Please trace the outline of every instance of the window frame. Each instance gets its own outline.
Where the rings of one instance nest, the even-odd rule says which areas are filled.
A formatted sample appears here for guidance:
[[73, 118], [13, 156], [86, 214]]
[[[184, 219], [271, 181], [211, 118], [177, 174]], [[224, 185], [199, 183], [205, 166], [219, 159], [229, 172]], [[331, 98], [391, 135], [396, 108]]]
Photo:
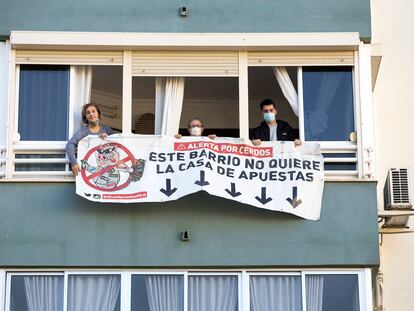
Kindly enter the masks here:
[[301, 279], [302, 303], [302, 311], [306, 311], [306, 275], [356, 275], [358, 279], [358, 288], [360, 311], [368, 311], [372, 310], [372, 300], [373, 292], [371, 286], [371, 268], [325, 268], [314, 269], [310, 268], [288, 269], [219, 269], [215, 270], [201, 269], [197, 270], [163, 269], [156, 270], [144, 269], [101, 270], [73, 269], [68, 268], [66, 269], [11, 269], [3, 270], [0, 276], [0, 281], [3, 274], [6, 287], [2, 290], [0, 285], [0, 296], [5, 297], [5, 310], [10, 311], [11, 293], [11, 280], [13, 276], [64, 276], [64, 306], [63, 310], [67, 311], [68, 276], [73, 275], [119, 275], [121, 284], [120, 295], [120, 311], [130, 311], [132, 294], [131, 289], [132, 275], [182, 275], [184, 283], [184, 306], [183, 311], [188, 311], [188, 277], [201, 275], [216, 276], [222, 276], [229, 275], [238, 277], [238, 311], [250, 311], [250, 280], [251, 276], [299, 276]]
[[[327, 180], [357, 180], [372, 179], [375, 175], [375, 160], [373, 149], [375, 144], [373, 130], [373, 117], [369, 109], [372, 109], [372, 95], [369, 88], [371, 79], [367, 70], [369, 68], [370, 46], [361, 42], [352, 48], [332, 44], [328, 50], [337, 47], [338, 51], [344, 50], [351, 51], [354, 55], [353, 65], [344, 62], [343, 66], [353, 66], [353, 79], [355, 127], [358, 137], [356, 145], [350, 142], [320, 142], [323, 150], [325, 149], [332, 153], [343, 151], [356, 153], [355, 157], [350, 158], [346, 161], [355, 161], [357, 167], [356, 171], [326, 171]], [[63, 153], [63, 148], [66, 142], [20, 142], [16, 139], [18, 115], [19, 65], [16, 61], [16, 52], [21, 48], [18, 44], [10, 48], [10, 61], [8, 117], [9, 126], [7, 136], [5, 168], [5, 181], [14, 179], [36, 181], [74, 181], [67, 161], [65, 171], [43, 173], [38, 171], [26, 172], [15, 174], [14, 165], [16, 150], [23, 154], [23, 151], [46, 150], [46, 153], [58, 150]], [[132, 135], [132, 61], [133, 51], [137, 50], [138, 46], [131, 46], [125, 50], [125, 46], [116, 48], [122, 55], [122, 59], [110, 65], [122, 66], [122, 121], [123, 135], [127, 136]], [[242, 48], [248, 45], [241, 44], [232, 50], [238, 50], [239, 68], [238, 72], [239, 98], [239, 129], [241, 138], [248, 139], [249, 128], [248, 103], [248, 67], [253, 66], [249, 61], [249, 54], [254, 52], [258, 49]], [[73, 96], [69, 95], [68, 138], [73, 134]], [[55, 64], [70, 65], [70, 93], [73, 89], [72, 72], [75, 63], [72, 58], [71, 63], [62, 63], [52, 59], [41, 64]], [[91, 60], [90, 62], [83, 60], [77, 64], [86, 65], [108, 65], [108, 64]], [[300, 106], [303, 105], [303, 89], [302, 83], [298, 83], [298, 91]], [[303, 138], [303, 106], [299, 120], [300, 134]], [[338, 64], [309, 64], [307, 60], [302, 66], [291, 64], [299, 67], [312, 65], [341, 66]], [[197, 49], [204, 51], [213, 51], [213, 45], [205, 45]], [[160, 43], [153, 46], [153, 50], [166, 50], [165, 46]], [[269, 45], [265, 51], [277, 51], [280, 46]], [[89, 49], [98, 48], [98, 42], [95, 46], [88, 45]], [[71, 34], [77, 38], [83, 34]], [[38, 43], [31, 43], [38, 47], [42, 46]], [[272, 64], [262, 64], [262, 66], [272, 66]], [[361, 99], [365, 103], [363, 108], [361, 104]], [[302, 78], [298, 73], [298, 82]], [[362, 67], [367, 72], [360, 72]], [[32, 64], [40, 64], [38, 60]], [[230, 36], [237, 37], [238, 33]], [[222, 49], [215, 47], [215, 51]], [[327, 51], [326, 47], [320, 51]], [[295, 51], [295, 47], [288, 51]], [[31, 60], [28, 60], [25, 64], [29, 64]]]

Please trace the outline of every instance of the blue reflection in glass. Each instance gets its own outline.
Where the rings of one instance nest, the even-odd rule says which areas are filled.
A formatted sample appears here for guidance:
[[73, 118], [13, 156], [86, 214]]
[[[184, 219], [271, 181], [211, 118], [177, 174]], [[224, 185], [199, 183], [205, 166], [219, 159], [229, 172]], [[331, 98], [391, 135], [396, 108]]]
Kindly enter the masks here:
[[11, 283], [10, 306], [10, 311], [46, 310], [63, 311], [64, 281], [62, 276], [33, 275], [31, 276], [12, 276]]
[[167, 310], [182, 311], [184, 308], [184, 281], [183, 276], [177, 275], [133, 275], [131, 281], [131, 311]]
[[21, 65], [20, 70], [19, 93], [19, 112], [18, 129], [22, 141], [62, 141], [67, 140], [68, 114], [69, 88], [69, 66], [41, 65]]
[[349, 141], [349, 134], [355, 130], [354, 119], [353, 90], [353, 86], [352, 67], [305, 67], [303, 71], [304, 120], [305, 128], [305, 139], [308, 141]]
[[333, 310], [338, 311], [360, 311], [359, 300], [359, 295], [358, 276], [354, 274], [333, 274], [331, 275], [310, 275], [306, 276], [306, 302], [308, 310], [331, 311]]

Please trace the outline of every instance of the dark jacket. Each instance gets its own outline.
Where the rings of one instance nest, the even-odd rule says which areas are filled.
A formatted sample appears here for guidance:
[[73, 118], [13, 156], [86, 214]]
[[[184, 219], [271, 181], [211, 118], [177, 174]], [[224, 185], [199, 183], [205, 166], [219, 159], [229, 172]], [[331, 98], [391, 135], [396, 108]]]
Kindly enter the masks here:
[[[277, 122], [277, 140], [280, 141], [292, 141], [296, 139], [295, 130], [286, 122], [282, 120], [276, 120]], [[269, 141], [270, 139], [270, 131], [269, 127], [264, 120], [259, 126], [250, 130], [250, 135], [249, 135], [251, 140], [255, 139], [259, 139], [262, 141]]]

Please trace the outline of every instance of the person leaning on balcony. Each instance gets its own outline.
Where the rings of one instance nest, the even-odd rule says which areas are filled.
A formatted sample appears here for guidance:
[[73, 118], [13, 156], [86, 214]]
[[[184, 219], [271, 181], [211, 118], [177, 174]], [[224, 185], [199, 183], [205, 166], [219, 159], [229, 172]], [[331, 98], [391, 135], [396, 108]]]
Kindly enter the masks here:
[[295, 139], [294, 135], [294, 131], [292, 127], [286, 122], [282, 120], [276, 119], [277, 111], [275, 103], [272, 99], [264, 99], [260, 104], [261, 112], [264, 120], [259, 126], [255, 128], [250, 131], [250, 138], [253, 145], [257, 146], [261, 145], [261, 141], [294, 141], [296, 147], [301, 145], [301, 140]]
[[80, 128], [66, 144], [66, 152], [70, 162], [72, 170], [73, 175], [77, 175], [80, 170], [80, 167], [78, 163], [75, 155], [75, 151], [77, 147], [80, 140], [89, 135], [99, 135], [100, 138], [105, 139], [109, 135], [114, 134], [114, 131], [109, 127], [100, 124], [101, 112], [97, 104], [89, 103], [82, 106], [82, 120], [85, 125]]
[[[198, 118], [194, 118], [190, 120], [189, 120], [188, 124], [187, 129], [191, 137], [192, 136], [196, 136], [194, 137], [201, 136], [204, 130], [204, 128], [203, 121]], [[212, 135], [208, 135], [208, 138], [213, 139], [217, 138], [218, 137], [214, 134], [210, 134]], [[181, 138], [182, 136], [181, 134], [177, 134], [176, 133], [175, 138]]]

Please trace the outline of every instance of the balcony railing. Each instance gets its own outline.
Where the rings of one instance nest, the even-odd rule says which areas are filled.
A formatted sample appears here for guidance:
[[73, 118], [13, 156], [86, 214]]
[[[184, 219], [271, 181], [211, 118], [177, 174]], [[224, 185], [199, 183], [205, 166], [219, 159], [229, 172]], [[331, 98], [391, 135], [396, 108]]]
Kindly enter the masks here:
[[[13, 158], [9, 161], [12, 169], [9, 169], [9, 175], [7, 175], [6, 164], [6, 147], [0, 145], [0, 178], [4, 179], [6, 176], [10, 179], [50, 180], [73, 180], [69, 162], [66, 156], [65, 149], [66, 141], [59, 142], [20, 142], [13, 144]], [[322, 143], [321, 150], [324, 157], [325, 176], [329, 179], [342, 178], [348, 178], [353, 179], [358, 178], [360, 166], [358, 160], [357, 144], [348, 144]]]
[[13, 166], [12, 173], [12, 178], [45, 179], [66, 179], [72, 176], [70, 169], [69, 162], [66, 156], [65, 148], [66, 142], [53, 142], [47, 143], [43, 142], [40, 144], [36, 142], [30, 143], [25, 142], [23, 143], [19, 143], [13, 146], [14, 157], [12, 161]]

